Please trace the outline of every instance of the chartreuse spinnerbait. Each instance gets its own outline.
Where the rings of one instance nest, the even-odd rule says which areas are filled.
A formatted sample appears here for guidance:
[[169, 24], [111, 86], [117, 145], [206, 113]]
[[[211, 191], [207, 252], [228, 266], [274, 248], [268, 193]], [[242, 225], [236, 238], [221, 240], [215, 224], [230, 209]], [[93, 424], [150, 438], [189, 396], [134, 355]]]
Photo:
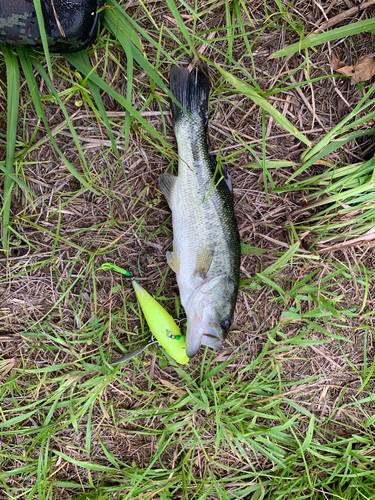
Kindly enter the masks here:
[[[185, 339], [182, 335], [174, 320], [168, 312], [141, 286], [132, 278], [132, 284], [144, 315], [150, 329], [156, 339], [171, 357], [181, 364], [187, 364], [189, 359], [186, 353]], [[109, 270], [114, 270], [131, 278], [131, 272], [110, 263], [105, 263], [98, 269]], [[121, 362], [126, 361], [143, 350], [149, 343], [148, 341], [144, 346], [118, 360], [112, 364], [117, 364]]]

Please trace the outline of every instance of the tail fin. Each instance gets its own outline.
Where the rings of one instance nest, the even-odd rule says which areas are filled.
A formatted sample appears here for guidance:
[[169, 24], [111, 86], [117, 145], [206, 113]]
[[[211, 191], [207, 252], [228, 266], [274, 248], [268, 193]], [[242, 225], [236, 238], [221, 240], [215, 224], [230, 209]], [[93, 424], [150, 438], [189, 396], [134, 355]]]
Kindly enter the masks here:
[[[195, 68], [191, 73], [185, 68], [180, 68], [177, 66], [172, 66], [170, 73], [170, 88], [171, 92], [180, 103], [188, 115], [196, 121], [198, 117], [207, 128], [208, 117], [209, 77], [199, 68]], [[171, 100], [172, 121], [173, 127], [182, 119], [187, 115]]]

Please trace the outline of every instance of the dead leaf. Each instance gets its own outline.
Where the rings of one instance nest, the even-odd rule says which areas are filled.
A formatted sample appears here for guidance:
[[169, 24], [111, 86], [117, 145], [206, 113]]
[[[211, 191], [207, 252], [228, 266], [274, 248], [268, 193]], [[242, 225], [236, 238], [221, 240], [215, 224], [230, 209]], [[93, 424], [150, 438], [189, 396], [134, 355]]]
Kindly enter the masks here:
[[19, 365], [18, 361], [14, 358], [9, 358], [11, 359], [5, 359], [0, 361], [0, 380], [8, 373], [10, 372]]
[[186, 392], [184, 390], [180, 389], [168, 381], [161, 379], [160, 380], [160, 381], [163, 385], [167, 387], [172, 391], [178, 395], [182, 396], [186, 395]]
[[357, 64], [353, 66], [349, 66], [344, 63], [338, 59], [333, 55], [331, 64], [334, 71], [350, 77], [352, 78], [351, 85], [369, 80], [375, 75], [375, 59], [370, 55], [364, 56], [358, 60]]
[[227, 350], [229, 351], [224, 350], [215, 358], [215, 362], [220, 362], [229, 360], [233, 355], [233, 350]]

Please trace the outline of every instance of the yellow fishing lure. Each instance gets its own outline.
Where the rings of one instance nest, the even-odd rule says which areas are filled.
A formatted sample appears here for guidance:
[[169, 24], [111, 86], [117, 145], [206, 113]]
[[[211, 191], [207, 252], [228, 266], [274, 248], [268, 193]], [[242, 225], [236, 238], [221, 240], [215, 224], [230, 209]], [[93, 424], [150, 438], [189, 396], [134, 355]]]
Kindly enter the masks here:
[[185, 340], [175, 322], [169, 313], [142, 287], [133, 279], [132, 284], [145, 317], [150, 329], [162, 347], [166, 350], [168, 354], [181, 364], [187, 364], [189, 359], [186, 353]]
[[[189, 359], [186, 353], [185, 339], [171, 315], [141, 286], [132, 278], [132, 284], [148, 325], [155, 338], [171, 357], [181, 364], [187, 364]], [[114, 270], [131, 278], [131, 273], [120, 267], [110, 263], [105, 263], [98, 269], [110, 270]], [[146, 344], [113, 363], [116, 364], [127, 361], [143, 350], [149, 343]]]

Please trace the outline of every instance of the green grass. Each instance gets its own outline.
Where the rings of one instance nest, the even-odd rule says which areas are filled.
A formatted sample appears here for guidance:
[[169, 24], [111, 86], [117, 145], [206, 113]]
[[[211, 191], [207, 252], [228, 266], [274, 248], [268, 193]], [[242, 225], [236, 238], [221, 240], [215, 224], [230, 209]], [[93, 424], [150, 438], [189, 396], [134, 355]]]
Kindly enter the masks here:
[[[299, 88], [304, 92], [330, 84], [333, 75], [313, 72], [319, 45], [351, 34], [354, 48], [357, 34], [373, 29], [373, 20], [359, 21], [309, 38], [306, 21], [280, 1], [259, 3], [256, 13], [242, 0], [231, 2], [138, 4], [130, 8], [109, 0], [97, 42], [82, 53], [59, 56], [3, 47], [1, 63], [7, 70], [6, 91], [1, 90], [1, 118], [7, 119], [7, 130], [0, 132], [4, 188], [1, 272], [0, 361], [0, 491], [8, 498], [29, 500], [63, 498], [79, 500], [146, 499], [365, 499], [374, 497], [375, 476], [373, 471], [374, 377], [372, 292], [375, 273], [363, 251], [353, 245], [353, 254], [324, 253], [330, 246], [339, 248], [362, 237], [372, 240], [374, 159], [355, 158], [348, 164], [342, 153], [374, 134], [365, 124], [374, 119], [374, 85], [366, 84], [349, 112], [316, 140], [292, 113], [283, 113], [286, 96]], [[168, 115], [168, 76], [171, 63], [187, 62], [188, 56], [206, 61], [213, 76], [211, 141], [221, 157], [245, 183], [237, 184], [236, 198], [243, 235], [243, 269], [237, 325], [221, 354], [208, 350], [184, 368], [175, 364], [160, 348], [152, 346], [125, 365], [112, 368], [110, 361], [142, 344], [150, 335], [127, 278], [98, 270], [105, 261], [129, 268], [176, 318], [183, 316], [173, 277], [163, 257], [171, 242], [170, 216], [156, 183], [160, 172], [175, 168], [177, 156]], [[287, 39], [271, 60], [303, 50], [303, 55], [289, 63], [290, 72], [274, 68], [274, 74], [259, 71], [259, 52], [270, 35]], [[280, 134], [301, 148], [298, 158], [285, 158], [272, 136]], [[225, 115], [234, 108], [240, 119], [250, 113], [256, 117], [249, 127], [233, 128]], [[264, 245], [251, 241], [252, 227], [269, 238]], [[294, 193], [305, 200], [300, 208], [288, 201]], [[246, 197], [256, 190], [250, 207]], [[201, 25], [212, 18], [224, 21]], [[256, 220], [257, 207], [263, 216]]]
[[13, 174], [14, 155], [16, 140], [16, 134], [18, 115], [19, 89], [20, 84], [19, 71], [17, 60], [12, 50], [8, 47], [2, 45], [1, 47], [7, 69], [7, 86], [8, 90], [7, 101], [7, 125], [6, 148], [6, 161], [2, 169], [5, 174], [4, 181], [4, 195], [2, 211], [2, 221], [3, 229], [2, 233], [3, 247], [6, 256], [9, 248], [8, 234], [9, 230], [11, 197], [13, 182], [12, 174]]
[[[147, 375], [149, 361], [133, 360], [133, 379], [127, 381], [119, 370], [111, 370], [103, 361], [106, 356], [100, 348], [96, 356], [85, 356], [82, 349], [98, 340], [99, 346], [107, 325], [104, 321], [80, 331], [79, 341], [74, 341], [74, 332], [57, 337], [47, 323], [32, 331], [39, 339], [39, 348], [68, 353], [77, 361], [39, 367], [24, 361], [2, 384], [1, 397], [4, 404], [12, 395], [24, 402], [9, 410], [4, 406], [0, 431], [7, 444], [2, 449], [3, 472], [1, 476], [4, 486], [9, 478], [22, 475], [27, 485], [27, 478], [39, 477], [34, 485], [17, 489], [26, 498], [38, 494], [40, 498], [50, 498], [54, 489], [64, 488], [83, 492], [74, 498], [111, 498], [114, 493], [123, 498], [133, 498], [143, 494], [150, 496], [157, 493], [163, 498], [172, 498], [177, 491], [192, 499], [214, 494], [219, 498], [259, 498], [262, 494], [274, 498], [284, 498], [298, 494], [302, 498], [308, 498], [319, 489], [329, 493], [340, 494], [342, 498], [357, 498], [370, 493], [373, 487], [371, 418], [365, 419], [360, 424], [350, 410], [354, 406], [372, 402], [371, 392], [364, 391], [361, 400], [344, 404], [339, 399], [329, 419], [333, 428], [338, 425], [351, 435], [347, 439], [327, 430], [327, 423], [293, 399], [293, 393], [324, 387], [325, 378], [323, 374], [299, 380], [289, 380], [282, 376], [283, 354], [297, 347], [301, 355], [306, 346], [329, 342], [329, 338], [315, 343], [304, 335], [289, 337], [282, 335], [283, 323], [277, 325], [268, 335], [268, 339], [258, 356], [234, 376], [231, 367], [237, 358], [214, 364], [212, 353], [206, 352], [203, 365], [192, 371], [174, 367], [180, 379], [178, 386], [162, 381], [150, 381]], [[112, 435], [143, 436], [143, 443], [154, 442], [154, 454], [146, 469], [121, 458], [108, 447]], [[85, 472], [83, 482], [56, 479], [55, 474], [71, 463]], [[121, 400], [107, 399], [105, 390], [110, 386], [139, 402], [135, 409], [127, 408]], [[193, 461], [206, 458], [209, 467], [197, 478]], [[133, 382], [141, 374], [152, 384], [152, 390], [139, 389]], [[83, 429], [87, 429], [81, 445], [71, 445], [70, 438]], [[349, 417], [345, 426], [335, 418], [341, 412]], [[174, 451], [175, 466], [171, 468], [165, 456]], [[94, 445], [96, 455], [102, 457], [99, 463], [91, 459]], [[24, 465], [7, 468], [8, 459]], [[336, 321], [333, 314], [326, 313], [328, 323]], [[27, 378], [28, 384], [18, 384]], [[38, 425], [31, 425], [36, 417]], [[39, 459], [33, 453], [37, 448]], [[30, 399], [31, 394], [40, 396]]]

